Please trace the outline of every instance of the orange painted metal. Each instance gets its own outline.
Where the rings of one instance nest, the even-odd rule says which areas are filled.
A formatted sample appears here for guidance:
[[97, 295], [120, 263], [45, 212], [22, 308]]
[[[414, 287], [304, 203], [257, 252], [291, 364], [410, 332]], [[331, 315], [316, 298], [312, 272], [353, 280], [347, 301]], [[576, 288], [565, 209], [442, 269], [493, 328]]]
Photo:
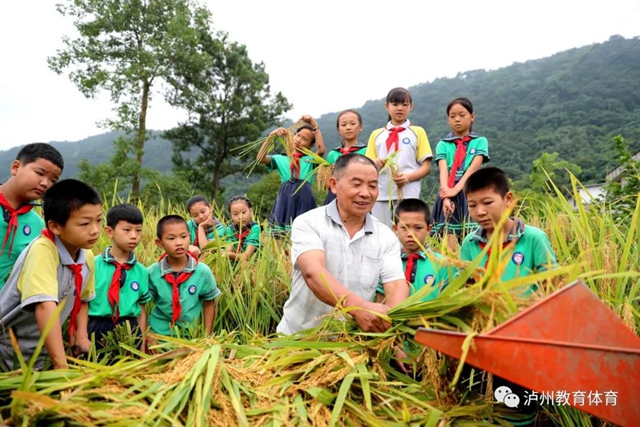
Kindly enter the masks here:
[[[552, 392], [568, 392], [570, 397], [566, 403], [591, 414], [621, 426], [640, 426], [640, 338], [623, 323], [619, 317], [586, 286], [580, 282], [574, 282], [535, 304], [486, 334], [473, 337], [475, 350], [470, 349], [465, 363], [497, 375], [521, 386], [547, 396]], [[452, 357], [460, 358], [462, 354], [462, 344], [467, 334], [420, 328], [416, 334], [416, 341]], [[585, 401], [581, 405], [581, 395]]]

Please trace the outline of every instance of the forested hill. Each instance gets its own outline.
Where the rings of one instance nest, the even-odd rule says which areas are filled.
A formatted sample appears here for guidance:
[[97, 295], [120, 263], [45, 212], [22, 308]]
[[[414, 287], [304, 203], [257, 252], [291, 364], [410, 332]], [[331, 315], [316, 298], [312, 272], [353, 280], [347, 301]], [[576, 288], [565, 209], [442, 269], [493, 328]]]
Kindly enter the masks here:
[[[493, 71], [478, 70], [461, 72], [454, 78], [442, 78], [410, 88], [414, 101], [414, 108], [410, 116], [412, 122], [427, 129], [433, 151], [440, 138], [448, 132], [445, 110], [447, 103], [456, 96], [467, 96], [473, 101], [477, 115], [473, 130], [488, 137], [492, 164], [503, 167], [515, 181], [530, 172], [531, 162], [543, 152], [558, 152], [561, 158], [578, 164], [583, 170], [580, 178], [585, 183], [601, 180], [613, 164], [610, 139], [619, 133], [631, 141], [633, 149], [640, 149], [640, 38], [628, 39], [613, 35], [607, 42], [564, 51], [547, 58], [518, 63]], [[67, 165], [64, 176], [71, 177], [77, 173], [76, 163], [85, 157], [95, 164], [109, 160], [117, 133], [107, 133], [76, 142], [54, 142], [64, 156]], [[390, 88], [376, 87], [374, 81], [371, 86], [372, 96], [379, 97], [358, 108], [364, 120], [363, 142], [373, 129], [384, 125], [386, 117], [382, 99]], [[171, 151], [169, 142], [157, 137], [147, 143], [144, 164], [163, 172], [171, 171]], [[324, 115], [318, 120], [330, 148], [337, 145], [338, 139], [335, 129], [336, 112]], [[14, 148], [0, 153], [0, 178], [5, 179], [11, 162], [19, 149]]]
[[[455, 96], [466, 96], [472, 100], [476, 111], [474, 131], [488, 137], [492, 164], [504, 168], [514, 180], [530, 172], [531, 164], [542, 152], [558, 152], [561, 158], [578, 164], [583, 170], [580, 178], [584, 183], [602, 180], [613, 164], [610, 138], [620, 133], [631, 142], [634, 149], [640, 149], [640, 36], [630, 40], [614, 35], [607, 42], [561, 52], [547, 58], [519, 63], [493, 71], [476, 70], [459, 73], [455, 78], [443, 78], [409, 88], [413, 96], [414, 108], [410, 115], [411, 122], [426, 129], [433, 151], [439, 139], [450, 131], [446, 121], [446, 105]], [[359, 110], [364, 117], [364, 140], [373, 129], [384, 125], [387, 115], [380, 100], [366, 102]], [[320, 122], [320, 127], [335, 129], [336, 114], [326, 114]], [[380, 98], [391, 88], [377, 88], [371, 85]]]

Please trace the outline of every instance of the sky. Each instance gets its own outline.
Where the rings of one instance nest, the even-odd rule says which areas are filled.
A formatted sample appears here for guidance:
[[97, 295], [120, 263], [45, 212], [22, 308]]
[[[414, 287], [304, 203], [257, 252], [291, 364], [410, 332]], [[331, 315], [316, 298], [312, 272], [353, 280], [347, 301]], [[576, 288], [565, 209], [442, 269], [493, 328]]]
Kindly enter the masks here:
[[[228, 32], [231, 39], [246, 45], [252, 61], [265, 63], [273, 92], [281, 91], [295, 107], [286, 115], [295, 121], [303, 114], [317, 115], [362, 106], [367, 100], [384, 98], [390, 89], [397, 86], [408, 87], [443, 77], [453, 77], [459, 72], [478, 69], [497, 69], [518, 62], [545, 57], [564, 50], [606, 41], [614, 33], [630, 38], [640, 35], [640, 0], [613, 0], [590, 2], [569, 0], [528, 2], [487, 0], [483, 1], [441, 1], [409, 0], [390, 2], [351, 0], [296, 1], [290, 0], [207, 0], [201, 0], [212, 12], [214, 29]], [[21, 0], [0, 2], [0, 150], [36, 141], [76, 141], [105, 131], [95, 124], [112, 116], [109, 94], [101, 94], [94, 99], [86, 99], [65, 75], [57, 75], [47, 67], [47, 58], [62, 47], [62, 36], [74, 36], [72, 21], [58, 14], [54, 1]], [[166, 105], [160, 95], [155, 95], [148, 116], [148, 128], [158, 130], [171, 128], [185, 118], [185, 113]]]

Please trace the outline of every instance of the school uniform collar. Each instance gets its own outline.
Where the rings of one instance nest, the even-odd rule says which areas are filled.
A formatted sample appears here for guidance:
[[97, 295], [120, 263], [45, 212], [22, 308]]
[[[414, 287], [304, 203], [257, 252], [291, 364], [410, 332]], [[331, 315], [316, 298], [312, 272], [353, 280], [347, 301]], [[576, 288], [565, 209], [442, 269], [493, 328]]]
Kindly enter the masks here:
[[[337, 198], [327, 205], [326, 210], [327, 216], [335, 223], [344, 227], [344, 225], [341, 220], [337, 206]], [[373, 220], [371, 215], [369, 212], [365, 217], [365, 221], [363, 229], [365, 234], [373, 234], [374, 230]]]
[[[367, 145], [365, 144], [358, 143], [355, 145], [351, 147], [355, 147], [359, 150], [365, 148], [367, 148]], [[344, 140], [341, 141], [341, 146], [339, 147], [334, 148], [333, 151], [340, 151], [341, 148], [344, 148]]]
[[64, 245], [57, 236], [54, 236], [55, 243], [60, 260], [60, 263], [63, 265], [86, 264], [86, 250], [81, 247], [78, 251], [78, 259], [74, 260]]
[[[114, 263], [118, 261], [112, 256], [111, 251], [112, 246], [108, 246], [103, 252], [102, 255], [105, 262], [110, 263]], [[125, 264], [134, 265], [137, 263], [137, 259], [134, 253], [130, 251], [128, 258], [125, 262]]]
[[406, 129], [408, 129], [411, 125], [411, 124], [408, 118], [402, 125], [398, 126], [393, 125], [390, 120], [385, 127], [386, 130], [389, 130], [395, 127], [403, 127]]
[[[521, 239], [524, 234], [525, 230], [525, 223], [521, 219], [512, 217], [510, 218], [515, 221], [514, 226], [510, 232], [505, 238], [503, 243], [507, 243], [515, 239]], [[479, 227], [473, 234], [470, 239], [473, 241], [484, 243], [488, 243], [488, 239], [486, 237], [486, 231], [483, 227]]]
[[172, 269], [168, 262], [168, 257], [166, 256], [162, 257], [159, 262], [160, 271], [162, 277], [170, 273], [179, 273], [183, 271], [189, 273], [195, 271], [197, 266], [197, 261], [189, 254], [187, 254], [188, 260], [186, 265], [183, 270], [179, 271], [176, 271]]
[[[443, 141], [451, 142], [461, 138], [453, 133], [454, 132], [449, 132], [446, 137], [443, 138]], [[472, 139], [478, 138], [479, 136], [473, 132], [471, 132], [465, 136], [469, 136]]]
[[[425, 252], [421, 250], [422, 251], [417, 252], [417, 254], [421, 259], [425, 260], [428, 258]], [[401, 257], [403, 260], [408, 259], [410, 255], [405, 253], [404, 250], [401, 254]]]

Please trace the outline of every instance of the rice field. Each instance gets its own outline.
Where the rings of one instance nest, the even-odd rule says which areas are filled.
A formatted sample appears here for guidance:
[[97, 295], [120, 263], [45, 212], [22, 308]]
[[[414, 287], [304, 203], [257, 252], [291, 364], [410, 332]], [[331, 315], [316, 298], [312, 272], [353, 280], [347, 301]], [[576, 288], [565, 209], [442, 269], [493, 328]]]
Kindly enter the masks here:
[[[35, 372], [25, 365], [20, 371], [0, 374], [0, 415], [5, 425], [90, 426], [260, 426], [461, 426], [510, 425], [516, 414], [503, 405], [493, 403], [492, 392], [480, 396], [468, 388], [459, 376], [459, 361], [422, 348], [411, 339], [419, 326], [481, 334], [508, 319], [532, 302], [514, 298], [508, 291], [522, 284], [518, 279], [507, 282], [500, 281], [501, 264], [495, 256], [485, 270], [476, 262], [462, 264], [454, 254], [448, 254], [447, 263], [462, 270], [436, 301], [420, 302], [420, 292], [389, 312], [393, 327], [385, 334], [362, 333], [349, 319], [347, 307], [338, 307], [318, 328], [288, 338], [273, 335], [289, 290], [291, 266], [282, 243], [263, 236], [263, 249], [247, 264], [233, 264], [218, 255], [219, 245], [213, 242], [201, 258], [212, 269], [223, 295], [217, 302], [213, 337], [203, 338], [200, 329], [185, 331], [182, 337], [159, 339], [153, 355], [143, 354], [134, 347], [129, 332], [122, 327], [108, 338], [106, 348], [83, 359], [71, 359], [69, 370]], [[618, 222], [611, 213], [612, 206], [598, 205], [574, 211], [559, 191], [557, 197], [541, 202], [523, 202], [517, 215], [547, 231], [562, 268], [529, 276], [541, 284], [536, 300], [544, 297], [558, 287], [580, 278], [633, 330], [640, 333], [640, 231], [639, 224], [640, 204], [637, 200], [634, 216]], [[139, 206], [145, 214], [143, 242], [136, 252], [139, 260], [149, 266], [159, 258], [160, 250], [153, 244], [155, 224], [163, 214], [185, 212], [160, 200], [156, 206]], [[537, 418], [558, 426], [588, 426], [605, 424], [582, 412], [563, 406], [541, 411]], [[392, 346], [403, 341], [416, 352], [409, 355], [410, 373], [400, 372], [392, 359]], [[97, 254], [109, 243], [104, 235], [93, 250]], [[429, 242], [437, 249], [446, 250], [440, 242]], [[477, 281], [473, 286], [465, 284], [471, 276]], [[116, 201], [105, 202], [105, 210]]]

